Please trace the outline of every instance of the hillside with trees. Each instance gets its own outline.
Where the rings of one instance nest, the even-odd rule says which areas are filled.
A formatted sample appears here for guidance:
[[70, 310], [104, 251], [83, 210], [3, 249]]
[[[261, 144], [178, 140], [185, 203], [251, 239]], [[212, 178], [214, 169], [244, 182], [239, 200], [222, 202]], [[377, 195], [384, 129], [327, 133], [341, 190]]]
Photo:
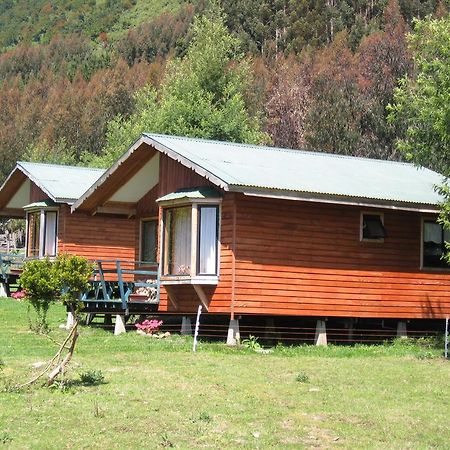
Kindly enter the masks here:
[[[389, 159], [403, 158], [394, 141], [403, 137], [407, 127], [403, 121], [387, 121], [387, 106], [394, 101], [394, 91], [404, 77], [415, 77], [416, 65], [406, 36], [414, 27], [415, 18], [448, 17], [449, 1], [423, 0], [325, 0], [309, 1], [222, 0], [219, 14], [217, 4], [206, 1], [119, 0], [75, 1], [7, 0], [0, 5], [0, 178], [5, 178], [17, 159], [82, 164], [107, 165], [112, 159], [111, 149], [121, 134], [137, 134], [128, 138], [134, 140], [141, 131], [155, 131], [252, 142], [267, 142], [273, 145]], [[215, 28], [210, 31], [216, 45], [199, 45], [201, 16], [210, 17]], [[247, 130], [244, 134], [230, 130], [247, 122]]]

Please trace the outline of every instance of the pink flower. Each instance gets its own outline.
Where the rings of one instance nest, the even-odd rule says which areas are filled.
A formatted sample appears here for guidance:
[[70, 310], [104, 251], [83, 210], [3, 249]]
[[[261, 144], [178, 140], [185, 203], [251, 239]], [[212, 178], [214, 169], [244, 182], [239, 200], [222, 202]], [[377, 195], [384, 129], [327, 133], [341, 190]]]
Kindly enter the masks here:
[[153, 320], [145, 320], [141, 323], [136, 323], [135, 325], [137, 329], [142, 331], [146, 333], [147, 334], [151, 334], [155, 332], [159, 331], [159, 327], [162, 325], [163, 321]]
[[20, 300], [26, 297], [26, 292], [23, 290], [19, 291], [17, 291], [11, 294], [11, 297], [17, 300]]

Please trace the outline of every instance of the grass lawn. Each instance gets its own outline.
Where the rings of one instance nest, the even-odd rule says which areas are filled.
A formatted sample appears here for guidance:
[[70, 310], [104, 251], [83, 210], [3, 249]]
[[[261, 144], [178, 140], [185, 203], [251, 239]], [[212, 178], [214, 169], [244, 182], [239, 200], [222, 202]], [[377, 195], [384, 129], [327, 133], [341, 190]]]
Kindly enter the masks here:
[[[101, 329], [82, 328], [69, 378], [76, 381], [82, 372], [100, 370], [106, 383], [92, 386], [74, 385], [68, 388], [44, 388], [37, 386], [19, 392], [9, 388], [10, 384], [26, 381], [37, 370], [30, 368], [33, 363], [49, 359], [57, 348], [48, 338], [31, 333], [28, 329], [25, 303], [0, 298], [0, 358], [4, 364], [0, 382], [0, 447], [25, 449], [98, 448], [118, 449], [137, 448], [280, 448], [405, 449], [450, 448], [450, 362], [439, 357], [440, 351], [404, 344], [366, 348], [330, 347], [326, 349], [310, 347], [278, 348], [269, 354], [258, 354], [247, 349], [229, 349], [219, 343], [200, 343], [197, 354], [191, 353], [191, 339], [174, 336], [164, 341], [157, 341], [131, 332], [117, 337]], [[66, 319], [62, 306], [53, 306], [50, 311], [51, 337], [60, 341], [65, 333], [56, 327]]]

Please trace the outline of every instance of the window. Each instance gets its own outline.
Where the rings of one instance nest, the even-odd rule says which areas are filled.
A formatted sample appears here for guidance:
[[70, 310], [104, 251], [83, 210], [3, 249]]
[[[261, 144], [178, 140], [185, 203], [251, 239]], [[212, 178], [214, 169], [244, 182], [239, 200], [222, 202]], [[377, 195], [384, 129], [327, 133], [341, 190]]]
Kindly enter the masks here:
[[27, 249], [27, 257], [38, 257], [39, 255], [40, 228], [40, 212], [28, 213], [28, 225], [27, 232], [28, 230]]
[[171, 275], [191, 275], [191, 241], [192, 237], [191, 228], [191, 206], [187, 207], [180, 207], [166, 210], [165, 215], [165, 247], [164, 251], [165, 261], [164, 274]]
[[370, 240], [383, 241], [385, 237], [387, 237], [386, 229], [385, 229], [383, 221], [383, 216], [380, 214], [367, 214], [363, 213], [361, 216], [361, 240]]
[[154, 219], [149, 220], [142, 220], [141, 225], [141, 231], [140, 260], [143, 262], [156, 262], [157, 256], [157, 239], [158, 221]]
[[443, 226], [433, 221], [423, 221], [423, 259], [422, 261], [423, 267], [435, 268], [444, 267], [449, 267], [448, 263], [442, 258], [445, 252], [445, 242], [450, 242], [450, 232], [443, 229]]
[[213, 275], [217, 274], [218, 226], [218, 206], [201, 206], [198, 208], [199, 214], [199, 245], [198, 243], [199, 252], [197, 260], [197, 273], [200, 275]]
[[27, 257], [51, 257], [56, 256], [57, 250], [57, 211], [53, 210], [41, 210], [31, 211], [27, 213], [27, 249], [26, 253]]
[[164, 210], [163, 274], [168, 275], [196, 277], [218, 276], [218, 237], [219, 205], [201, 204], [191, 204], [193, 205], [168, 208]]

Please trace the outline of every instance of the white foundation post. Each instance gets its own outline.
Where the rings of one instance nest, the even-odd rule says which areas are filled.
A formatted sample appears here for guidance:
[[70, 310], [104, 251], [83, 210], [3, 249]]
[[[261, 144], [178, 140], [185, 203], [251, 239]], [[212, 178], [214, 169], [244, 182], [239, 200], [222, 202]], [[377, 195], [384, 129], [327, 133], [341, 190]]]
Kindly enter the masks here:
[[74, 325], [75, 319], [73, 313], [69, 311], [67, 315], [67, 320], [65, 328], [68, 330], [72, 329], [73, 325]]
[[1, 282], [0, 283], [0, 297], [7, 297], [7, 291], [6, 293], [5, 283]]
[[125, 325], [125, 317], [122, 315], [116, 315], [114, 334], [115, 335], [119, 335], [126, 332]]
[[235, 346], [239, 344], [240, 340], [239, 321], [235, 319], [231, 319], [230, 322], [228, 330], [227, 341], [227, 345], [231, 346]]
[[327, 341], [326, 324], [324, 320], [317, 320], [316, 326], [315, 337], [315, 345], [318, 346], [327, 346]]
[[181, 335], [185, 335], [192, 336], [192, 329], [191, 318], [187, 316], [183, 316], [182, 319], [181, 329], [180, 333]]
[[407, 325], [405, 321], [399, 321], [397, 325], [397, 337], [400, 338], [407, 338]]

